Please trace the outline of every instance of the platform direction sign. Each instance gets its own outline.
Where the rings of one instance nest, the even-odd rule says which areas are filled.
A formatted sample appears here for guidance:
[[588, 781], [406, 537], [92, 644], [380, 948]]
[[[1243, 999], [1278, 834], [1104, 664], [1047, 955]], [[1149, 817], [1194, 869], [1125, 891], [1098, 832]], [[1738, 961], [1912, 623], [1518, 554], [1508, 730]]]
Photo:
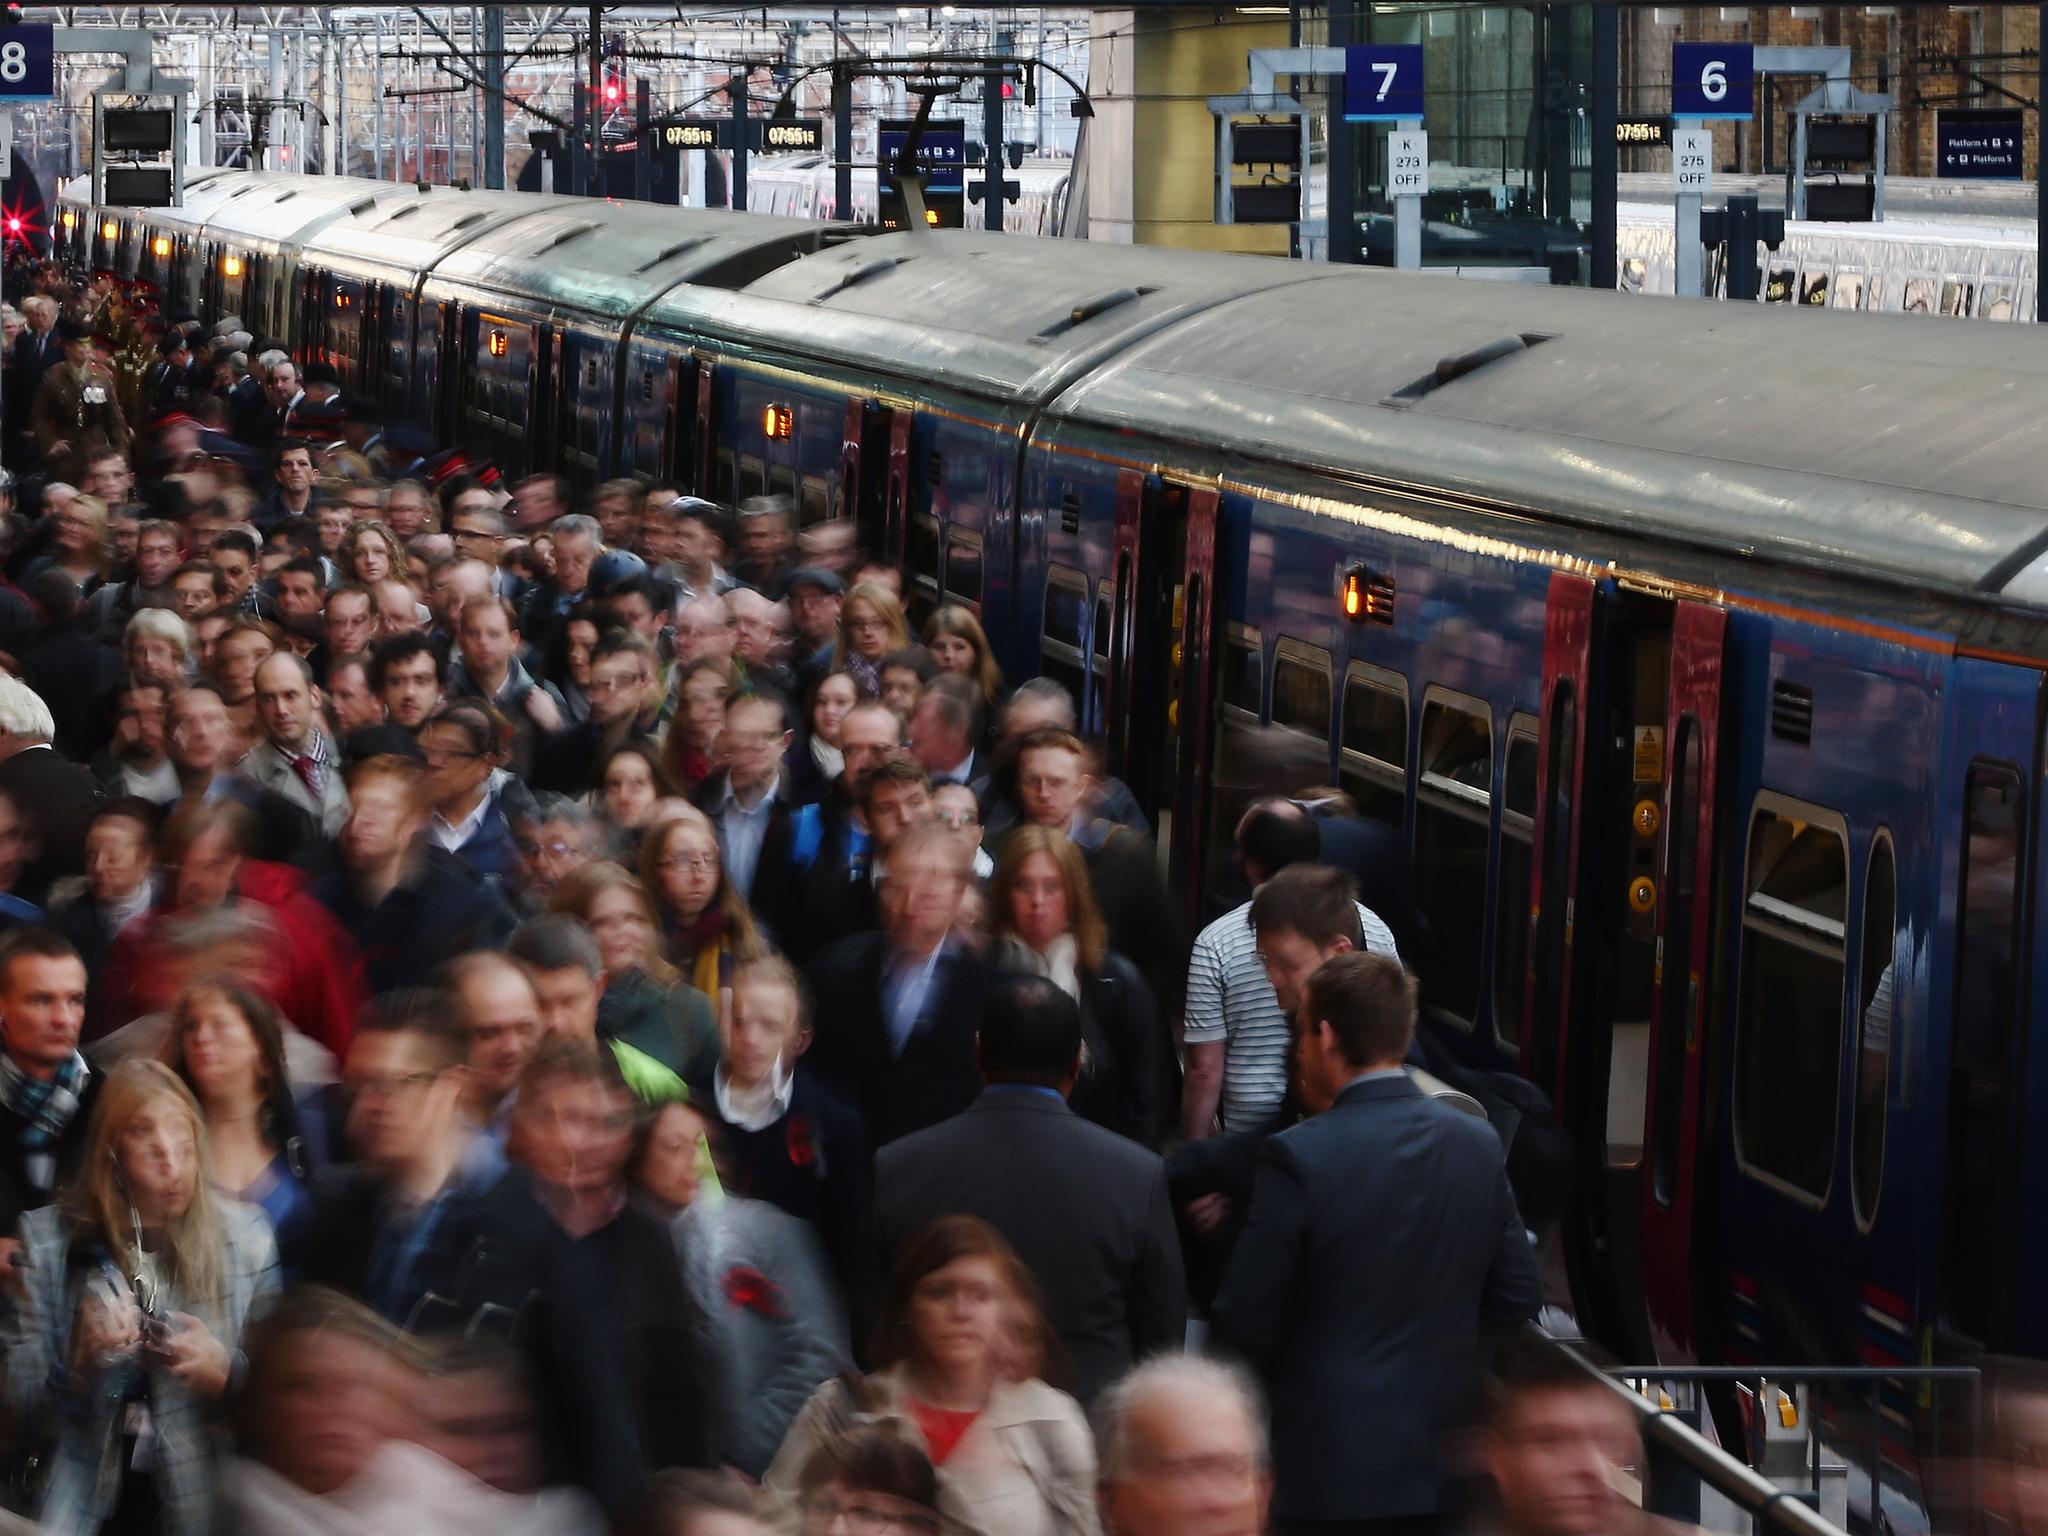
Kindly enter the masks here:
[[1422, 44], [1365, 44], [1345, 47], [1344, 119], [1354, 122], [1420, 120], [1424, 115], [1424, 52]]
[[2009, 110], [1941, 111], [1937, 121], [1936, 171], [1939, 178], [1999, 179], [2017, 180], [2023, 177], [2024, 118], [2018, 109]]

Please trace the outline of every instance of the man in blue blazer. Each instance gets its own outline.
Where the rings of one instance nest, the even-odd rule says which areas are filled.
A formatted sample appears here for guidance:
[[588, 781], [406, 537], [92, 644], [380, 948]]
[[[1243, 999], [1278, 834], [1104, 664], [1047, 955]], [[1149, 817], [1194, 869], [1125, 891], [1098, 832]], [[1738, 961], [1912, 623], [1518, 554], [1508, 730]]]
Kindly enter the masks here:
[[1542, 1301], [1537, 1265], [1507, 1180], [1499, 1139], [1485, 1123], [1425, 1097], [1401, 1066], [1415, 1028], [1415, 983], [1396, 960], [1353, 952], [1326, 961], [1309, 980], [1297, 1027], [1304, 1102], [1333, 1101], [1326, 1111], [1269, 1139], [1263, 1151], [1247, 1224], [1212, 1308], [1215, 1332], [1262, 1376], [1271, 1406], [1277, 1536], [1425, 1529], [1439, 1512], [1439, 1466], [1449, 1434], [1466, 1422], [1478, 1398], [1482, 1331], [1532, 1319]]

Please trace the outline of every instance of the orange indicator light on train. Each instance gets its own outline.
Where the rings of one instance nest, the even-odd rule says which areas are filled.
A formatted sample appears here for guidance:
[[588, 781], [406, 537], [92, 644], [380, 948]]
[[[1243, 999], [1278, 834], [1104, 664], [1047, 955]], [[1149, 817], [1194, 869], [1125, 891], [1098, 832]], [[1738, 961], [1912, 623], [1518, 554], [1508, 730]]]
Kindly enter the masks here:
[[152, 250], [154, 255], [160, 258], [170, 256], [172, 244], [168, 236], [156, 236], [152, 243]]
[[1363, 620], [1367, 615], [1368, 598], [1366, 576], [1362, 568], [1355, 567], [1345, 572], [1342, 594], [1343, 611], [1348, 620]]
[[237, 255], [230, 254], [225, 257], [223, 263], [223, 269], [224, 275], [231, 278], [241, 276], [243, 269], [242, 259]]
[[68, 210], [61, 215], [61, 222], [66, 229], [75, 229], [77, 222], [76, 213]]
[[503, 330], [494, 329], [489, 334], [487, 343], [489, 355], [493, 357], [503, 357], [507, 355], [509, 348], [508, 338]]
[[771, 440], [787, 440], [793, 436], [794, 419], [792, 407], [784, 405], [771, 405], [764, 408], [762, 422], [764, 436]]
[[110, 241], [119, 238], [119, 224], [113, 220], [107, 220], [102, 224], [101, 231], [103, 238]]

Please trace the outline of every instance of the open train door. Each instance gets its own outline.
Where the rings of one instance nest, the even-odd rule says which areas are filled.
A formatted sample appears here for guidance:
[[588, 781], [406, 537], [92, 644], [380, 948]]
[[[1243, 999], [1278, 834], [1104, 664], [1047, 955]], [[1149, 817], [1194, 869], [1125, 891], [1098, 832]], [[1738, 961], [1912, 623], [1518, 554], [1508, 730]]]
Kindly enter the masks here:
[[1591, 579], [1558, 571], [1552, 575], [1547, 598], [1536, 799], [1532, 831], [1534, 849], [1530, 901], [1529, 967], [1522, 1034], [1523, 1073], [1553, 1099], [1561, 1117], [1565, 1109], [1562, 1073], [1571, 1003], [1579, 864], [1581, 805], [1587, 767], [1586, 711], [1589, 691], [1596, 585]]
[[1673, 615], [1666, 714], [1668, 741], [1658, 874], [1657, 978], [1644, 1109], [1647, 1176], [1641, 1180], [1640, 1213], [1643, 1295], [1651, 1340], [1660, 1361], [1679, 1362], [1695, 1359], [1693, 1297], [1699, 1140], [1704, 1082], [1702, 1041], [1706, 981], [1711, 961], [1718, 766], [1726, 612], [1708, 604], [1681, 600]]

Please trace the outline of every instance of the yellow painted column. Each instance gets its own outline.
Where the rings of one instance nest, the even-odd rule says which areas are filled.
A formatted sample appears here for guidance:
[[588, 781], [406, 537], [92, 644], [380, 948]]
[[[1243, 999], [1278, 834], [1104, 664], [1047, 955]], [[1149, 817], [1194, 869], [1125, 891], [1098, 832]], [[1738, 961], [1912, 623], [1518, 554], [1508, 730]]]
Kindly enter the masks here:
[[1098, 115], [1087, 127], [1089, 238], [1176, 247], [1285, 255], [1288, 243], [1287, 225], [1216, 225], [1215, 220], [1215, 122], [1206, 105], [1209, 96], [1241, 93], [1247, 85], [1247, 57], [1250, 49], [1288, 46], [1287, 18], [1192, 9], [1097, 12], [1091, 41], [1090, 95]]

